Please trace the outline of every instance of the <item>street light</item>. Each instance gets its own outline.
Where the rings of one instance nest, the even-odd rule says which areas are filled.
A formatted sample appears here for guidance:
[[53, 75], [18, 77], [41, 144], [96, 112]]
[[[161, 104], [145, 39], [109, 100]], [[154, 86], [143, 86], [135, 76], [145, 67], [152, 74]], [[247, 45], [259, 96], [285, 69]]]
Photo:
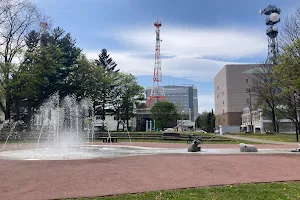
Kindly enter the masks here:
[[294, 96], [295, 110], [296, 124], [296, 141], [299, 142], [298, 133], [299, 132], [298, 129], [298, 117], [297, 108], [297, 104], [296, 99], [297, 93], [298, 92], [294, 91]]

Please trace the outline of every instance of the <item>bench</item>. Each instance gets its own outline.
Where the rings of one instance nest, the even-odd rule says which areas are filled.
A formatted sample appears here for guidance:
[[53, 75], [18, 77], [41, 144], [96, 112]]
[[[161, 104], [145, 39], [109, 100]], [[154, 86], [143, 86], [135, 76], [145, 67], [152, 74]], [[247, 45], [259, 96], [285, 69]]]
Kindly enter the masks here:
[[175, 139], [179, 139], [180, 137], [180, 133], [172, 132], [165, 132], [164, 134], [163, 132], [162, 138], [165, 139], [170, 139], [174, 140]]
[[114, 142], [112, 143], [117, 142], [118, 138], [116, 137], [105, 137], [101, 139], [103, 139], [103, 142], [107, 142], [105, 143], [110, 142]]

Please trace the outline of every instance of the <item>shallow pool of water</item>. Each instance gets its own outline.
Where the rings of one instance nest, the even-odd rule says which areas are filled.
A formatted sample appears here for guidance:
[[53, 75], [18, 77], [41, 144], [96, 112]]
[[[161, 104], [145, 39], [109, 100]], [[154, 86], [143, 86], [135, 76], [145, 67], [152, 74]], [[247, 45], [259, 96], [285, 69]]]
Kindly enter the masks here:
[[35, 148], [28, 149], [6, 150], [0, 152], [0, 159], [31, 160], [65, 160], [86, 159], [105, 158], [109, 158], [129, 156], [143, 155], [166, 154], [226, 154], [266, 154], [291, 153], [290, 150], [259, 149], [258, 152], [252, 153], [247, 153], [245, 152], [241, 153], [238, 147], [233, 149], [202, 149], [201, 152], [197, 152], [193, 153], [187, 152], [187, 148], [156, 148], [133, 146], [111, 146], [93, 145], [88, 146], [82, 146], [75, 148]]

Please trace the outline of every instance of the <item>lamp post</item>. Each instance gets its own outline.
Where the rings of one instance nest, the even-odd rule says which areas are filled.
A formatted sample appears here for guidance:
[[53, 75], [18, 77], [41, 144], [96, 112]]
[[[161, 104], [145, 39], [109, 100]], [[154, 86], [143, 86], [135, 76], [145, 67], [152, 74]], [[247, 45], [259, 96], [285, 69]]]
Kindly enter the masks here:
[[295, 126], [296, 130], [296, 141], [299, 142], [298, 131], [299, 133], [298, 126], [298, 118], [297, 105], [296, 98], [297, 94], [295, 90], [294, 93], [294, 98], [295, 110], [296, 124], [296, 128]]

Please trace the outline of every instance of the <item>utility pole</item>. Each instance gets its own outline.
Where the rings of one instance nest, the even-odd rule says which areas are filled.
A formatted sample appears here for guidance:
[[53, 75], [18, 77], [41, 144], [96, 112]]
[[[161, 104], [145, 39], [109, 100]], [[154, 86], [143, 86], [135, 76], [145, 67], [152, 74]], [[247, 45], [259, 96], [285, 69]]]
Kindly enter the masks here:
[[296, 141], [299, 142], [299, 138], [298, 134], [299, 132], [298, 127], [299, 129], [298, 125], [299, 123], [298, 122], [299, 120], [298, 119], [297, 104], [296, 98], [297, 94], [295, 90], [294, 92], [294, 97], [295, 111], [296, 124], [295, 129], [296, 127]]

